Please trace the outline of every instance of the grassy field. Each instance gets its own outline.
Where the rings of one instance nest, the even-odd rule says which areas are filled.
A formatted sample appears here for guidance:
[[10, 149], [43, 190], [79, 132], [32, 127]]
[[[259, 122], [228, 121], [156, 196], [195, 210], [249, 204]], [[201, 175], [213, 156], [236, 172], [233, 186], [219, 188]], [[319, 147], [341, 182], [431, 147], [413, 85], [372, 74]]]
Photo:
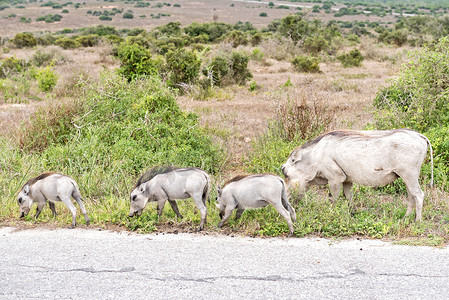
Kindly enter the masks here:
[[[161, 83], [153, 82], [127, 83], [116, 79], [115, 72], [122, 64], [114, 53], [116, 46], [103, 41], [94, 47], [65, 49], [52, 45], [18, 49], [6, 41], [1, 50], [1, 59], [14, 58], [31, 62], [44, 54], [51, 54], [53, 60], [49, 68], [58, 76], [53, 90], [43, 91], [31, 71], [5, 76], [0, 83], [0, 225], [27, 228], [44, 226], [57, 227], [69, 225], [71, 217], [62, 203], [57, 204], [58, 217], [53, 218], [47, 206], [37, 221], [28, 215], [23, 221], [18, 218], [17, 192], [26, 180], [45, 171], [59, 171], [71, 176], [79, 183], [93, 227], [142, 232], [193, 232], [200, 222], [200, 216], [191, 200], [178, 201], [184, 219], [178, 220], [168, 204], [161, 218], [157, 217], [156, 204], [150, 203], [141, 217], [128, 218], [129, 194], [141, 172], [158, 163], [169, 163], [210, 167], [213, 183], [206, 232], [260, 236], [287, 236], [288, 230], [285, 220], [271, 207], [245, 212], [239, 221], [230, 220], [222, 229], [218, 229], [218, 211], [215, 207], [215, 189], [236, 174], [259, 172], [280, 173], [280, 167], [292, 149], [321, 132], [334, 129], [364, 129], [376, 127], [379, 111], [372, 105], [376, 95], [395, 80], [409, 58], [408, 53], [418, 48], [405, 44], [399, 46], [378, 42], [376, 36], [361, 36], [358, 42], [339, 41], [338, 50], [320, 52], [319, 73], [296, 72], [290, 61], [305, 50], [287, 38], [265, 38], [256, 46], [249, 44], [234, 47], [226, 41], [209, 44], [201, 56], [205, 62], [217, 55], [237, 49], [250, 57], [248, 68], [253, 77], [245, 83], [211, 87], [205, 96], [197, 85], [185, 92], [172, 92]], [[449, 240], [449, 208], [445, 168], [437, 169], [438, 180], [436, 188], [429, 188], [429, 166], [426, 160], [420, 180], [426, 195], [423, 212], [423, 221], [419, 223], [404, 217], [406, 209], [406, 192], [402, 182], [383, 188], [354, 187], [356, 209], [351, 209], [342, 197], [333, 206], [328, 199], [327, 187], [311, 189], [303, 199], [290, 197], [299, 218], [294, 230], [297, 237], [307, 236], [387, 238], [405, 244], [443, 245]], [[24, 4], [25, 8], [8, 8], [0, 12], [4, 17], [14, 13], [16, 17], [0, 18], [0, 35], [12, 37], [17, 32], [57, 31], [67, 28], [79, 28], [100, 23], [122, 28], [143, 28], [149, 31], [159, 25], [176, 21], [185, 26], [195, 21], [235, 23], [248, 21], [258, 28], [265, 27], [272, 21], [292, 13], [292, 9], [269, 8], [267, 4], [215, 0], [211, 1], [180, 1], [181, 7], [175, 7], [176, 1], [169, 1], [170, 6], [154, 7], [156, 2], [150, 1], [147, 7], [135, 8], [136, 2], [106, 2], [88, 1], [76, 9], [72, 6], [79, 2], [65, 6], [70, 11], [57, 23], [34, 22], [35, 17], [59, 10], [41, 6], [40, 2]], [[305, 108], [309, 119], [327, 123], [305, 138], [286, 142], [273, 134], [273, 125], [287, 113], [289, 105]], [[173, 133], [170, 128], [158, 138], [151, 122], [170, 117], [162, 114], [153, 116], [137, 111], [140, 106], [150, 105], [155, 95], [172, 99], [181, 108], [183, 121]], [[86, 12], [111, 8], [133, 9], [135, 19], [124, 19], [118, 15], [106, 24]], [[336, 56], [355, 48], [365, 57], [360, 67], [344, 68]], [[185, 131], [208, 137], [197, 144], [180, 143], [176, 133]], [[342, 16], [339, 20], [361, 19], [389, 23], [397, 19], [393, 16]], [[145, 143], [154, 144], [150, 150], [140, 151], [139, 136], [142, 124], [148, 125]], [[182, 149], [203, 149], [216, 156], [213, 165], [205, 162], [200, 151], [190, 155]], [[30, 141], [39, 144], [47, 135], [57, 137], [43, 146], [27, 149]], [[325, 21], [329, 13], [313, 13], [305, 8], [310, 19], [317, 17]], [[171, 15], [154, 19], [148, 16], [157, 12]], [[21, 16], [33, 19], [31, 23], [19, 22]], [[86, 227], [79, 212], [77, 219], [79, 226]], [[266, 10], [269, 17], [258, 16]], [[444, 138], [435, 142], [444, 146]], [[130, 115], [125, 117], [127, 108]]]

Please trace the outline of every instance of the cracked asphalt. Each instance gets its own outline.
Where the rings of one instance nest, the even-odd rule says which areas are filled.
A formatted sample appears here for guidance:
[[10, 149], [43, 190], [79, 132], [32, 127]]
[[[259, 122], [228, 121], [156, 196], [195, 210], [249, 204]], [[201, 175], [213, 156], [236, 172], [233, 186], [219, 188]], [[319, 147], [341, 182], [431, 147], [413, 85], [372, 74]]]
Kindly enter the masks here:
[[196, 234], [157, 234], [142, 235], [95, 230], [75, 229], [36, 229], [19, 231], [13, 228], [0, 228], [0, 299], [257, 299], [349, 299], [447, 299], [449, 294], [449, 248], [441, 248], [400, 246], [377, 240], [351, 240], [335, 241], [318, 238], [270, 238], [266, 239]]

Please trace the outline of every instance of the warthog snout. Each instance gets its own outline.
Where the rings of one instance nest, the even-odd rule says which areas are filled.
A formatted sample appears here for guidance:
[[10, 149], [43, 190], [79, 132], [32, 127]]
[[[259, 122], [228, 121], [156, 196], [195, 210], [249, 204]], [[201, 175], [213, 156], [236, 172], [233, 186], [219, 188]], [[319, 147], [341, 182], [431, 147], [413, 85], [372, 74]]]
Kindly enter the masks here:
[[130, 217], [137, 216], [135, 215], [140, 216], [142, 214], [142, 210], [137, 210], [135, 211], [130, 211], [129, 216]]
[[220, 219], [223, 219], [223, 214], [224, 216], [223, 212], [220, 212], [219, 215]]

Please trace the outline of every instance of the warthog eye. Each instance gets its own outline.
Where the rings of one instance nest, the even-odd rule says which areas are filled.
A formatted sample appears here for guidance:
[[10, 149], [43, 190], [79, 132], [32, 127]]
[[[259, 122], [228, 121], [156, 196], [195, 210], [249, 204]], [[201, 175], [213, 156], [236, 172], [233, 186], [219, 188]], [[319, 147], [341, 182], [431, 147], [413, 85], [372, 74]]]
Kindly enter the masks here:
[[138, 196], [134, 195], [132, 197], [132, 201], [135, 201], [137, 197]]
[[18, 200], [19, 204], [23, 203], [22, 202], [22, 200], [21, 196]]

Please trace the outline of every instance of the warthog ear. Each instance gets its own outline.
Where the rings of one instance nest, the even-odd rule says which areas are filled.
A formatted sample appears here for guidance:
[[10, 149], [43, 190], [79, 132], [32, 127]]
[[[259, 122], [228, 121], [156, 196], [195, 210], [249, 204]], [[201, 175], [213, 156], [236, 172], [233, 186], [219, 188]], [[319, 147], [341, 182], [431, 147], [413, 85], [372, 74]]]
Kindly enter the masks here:
[[222, 189], [218, 187], [217, 190], [218, 197], [219, 195], [220, 197], [222, 193]]
[[297, 150], [293, 152], [291, 156], [292, 163], [294, 163], [301, 160], [302, 156], [302, 152], [299, 150]]
[[24, 186], [23, 191], [25, 195], [26, 193], [26, 196], [29, 192], [29, 185], [28, 184]]

